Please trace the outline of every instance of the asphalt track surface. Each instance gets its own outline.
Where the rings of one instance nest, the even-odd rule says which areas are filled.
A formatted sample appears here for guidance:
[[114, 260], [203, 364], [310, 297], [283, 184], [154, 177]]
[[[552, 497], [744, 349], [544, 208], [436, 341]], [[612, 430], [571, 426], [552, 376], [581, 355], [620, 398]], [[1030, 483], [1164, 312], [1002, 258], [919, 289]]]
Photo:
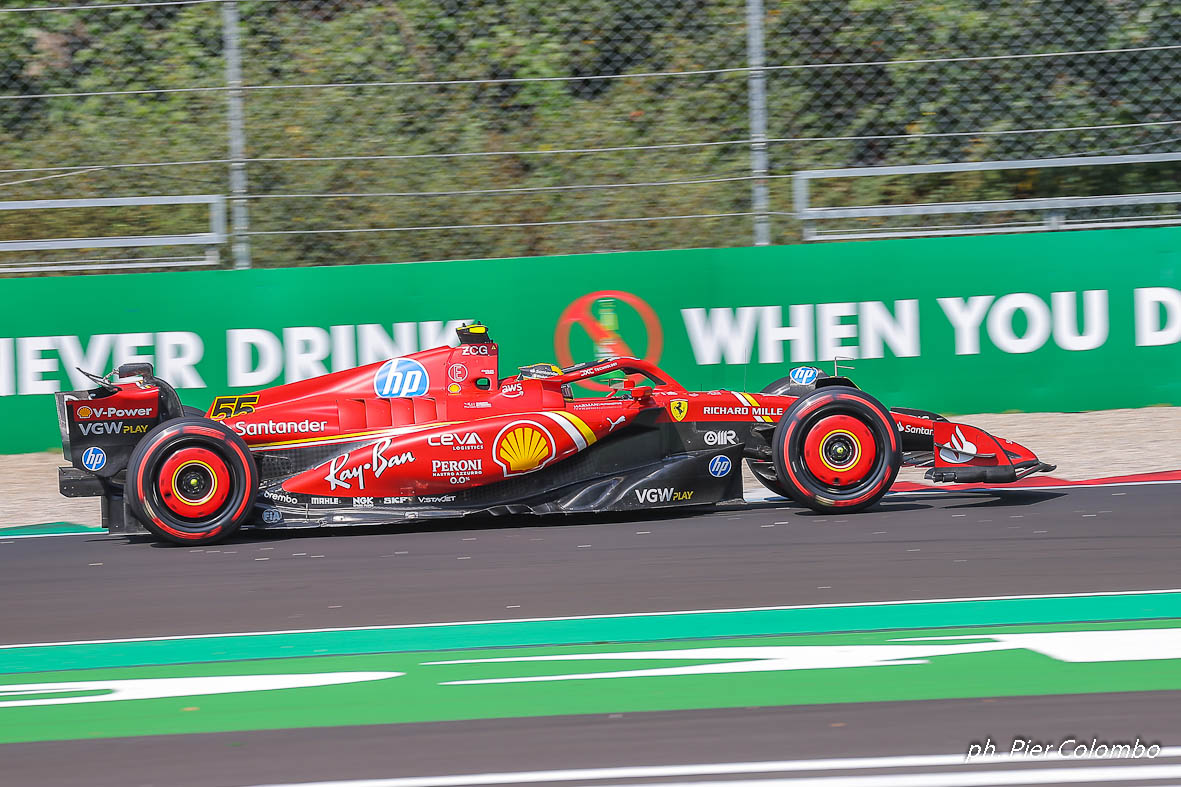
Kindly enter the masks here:
[[[406, 531], [371, 529], [246, 535], [209, 549], [171, 548], [140, 540], [92, 536], [0, 540], [0, 641], [8, 644], [318, 628], [901, 600], [1154, 590], [1181, 586], [1181, 484], [891, 495], [874, 511], [837, 518], [773, 502], [689, 515], [512, 521], [493, 519]], [[1154, 740], [1170, 747], [1181, 743], [1181, 692], [1165, 691], [587, 715], [9, 744], [0, 747], [4, 785], [223, 785], [576, 768], [954, 753], [981, 739], [1088, 737]]]

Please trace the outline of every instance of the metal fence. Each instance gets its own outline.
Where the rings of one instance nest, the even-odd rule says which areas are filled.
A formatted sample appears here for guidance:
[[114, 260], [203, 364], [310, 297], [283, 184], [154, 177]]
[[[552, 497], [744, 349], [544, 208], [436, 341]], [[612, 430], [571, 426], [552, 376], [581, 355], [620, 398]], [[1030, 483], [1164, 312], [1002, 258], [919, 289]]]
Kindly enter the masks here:
[[[1181, 150], [1181, 7], [1170, 0], [938, 0], [437, 0], [174, 0], [41, 3], [11, 0], [0, 11], [0, 201], [225, 194], [237, 265], [333, 264], [799, 242], [804, 237], [789, 180], [796, 171], [1173, 152]], [[1150, 161], [1118, 167], [975, 168], [814, 182], [811, 208], [955, 203], [1170, 192], [1177, 188], [1178, 161]], [[85, 237], [181, 235], [208, 218], [197, 205], [161, 211], [139, 206], [115, 214], [95, 209], [4, 212], [0, 242]], [[1027, 218], [999, 212], [945, 217], [942, 226], [990, 229]], [[1075, 219], [1110, 220], [1129, 208], [1084, 200], [1071, 204]], [[1133, 202], [1136, 218], [1172, 222], [1176, 207]], [[858, 215], [853, 230], [889, 228], [898, 216]], [[37, 252], [42, 265], [77, 259], [77, 249]], [[193, 257], [193, 249], [152, 247], [137, 254]]]

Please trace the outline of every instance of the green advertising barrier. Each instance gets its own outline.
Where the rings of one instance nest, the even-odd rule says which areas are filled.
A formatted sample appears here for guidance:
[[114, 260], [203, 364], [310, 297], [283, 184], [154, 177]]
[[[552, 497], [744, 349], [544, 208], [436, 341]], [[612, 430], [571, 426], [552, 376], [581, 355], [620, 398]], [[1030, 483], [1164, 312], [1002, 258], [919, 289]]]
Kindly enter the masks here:
[[204, 407], [219, 392], [252, 390], [454, 341], [455, 324], [483, 320], [501, 346], [502, 375], [528, 362], [555, 361], [563, 365], [610, 353], [650, 357], [689, 388], [758, 390], [796, 365], [813, 363], [831, 373], [834, 355], [855, 369], [846, 373], [888, 405], [920, 407], [948, 413], [1081, 410], [1181, 404], [1181, 227], [771, 247], [598, 254], [525, 259], [15, 279], [0, 280], [0, 416], [0, 453], [53, 449], [59, 445], [52, 391], [90, 386], [75, 368], [102, 373], [127, 360], [148, 360], [180, 390], [186, 403]]

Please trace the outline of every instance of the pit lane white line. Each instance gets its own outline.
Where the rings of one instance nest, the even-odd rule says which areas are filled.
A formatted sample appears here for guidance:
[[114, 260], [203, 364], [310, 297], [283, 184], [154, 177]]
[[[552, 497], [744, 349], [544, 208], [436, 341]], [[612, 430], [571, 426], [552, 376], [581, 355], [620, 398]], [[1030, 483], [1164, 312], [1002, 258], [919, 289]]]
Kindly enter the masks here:
[[[965, 755], [961, 754], [916, 755], [659, 766], [646, 766], [475, 774], [253, 785], [252, 787], [451, 787], [605, 780], [667, 778], [671, 777], [906, 768], [952, 767], [964, 765]], [[1105, 781], [1170, 778], [1181, 775], [1181, 765], [1065, 768], [902, 775], [810, 778], [804, 779], [769, 779], [678, 784], [656, 783], [661, 787], [737, 787], [741, 785], [767, 787], [777, 784], [804, 785], [886, 787], [916, 785], [956, 784], [971, 785], [1054, 783], [1077, 781]], [[1126, 762], [1133, 758], [1109, 758], [1105, 760], [1083, 760], [1055, 754], [1049, 757], [1031, 757], [1000, 755], [975, 760], [972, 765], [983, 766], [1020, 763], [1034, 765], [1045, 762]], [[1181, 757], [1181, 747], [1165, 747], [1151, 762], [1163, 759]], [[1167, 769], [1169, 774], [1158, 776], [1147, 775], [1160, 769]], [[1114, 771], [1122, 772], [1118, 779], [1110, 774]], [[987, 779], [980, 781], [961, 781], [957, 779]], [[1005, 780], [1020, 774], [1021, 780]], [[1109, 778], [1087, 778], [1097, 775]]]
[[495, 619], [372, 626], [363, 626], [215, 633], [93, 640], [0, 644], [0, 650], [37, 647], [170, 641], [231, 637], [266, 636], [285, 634], [325, 633], [351, 631], [373, 631], [512, 623], [551, 622], [720, 613], [870, 607], [938, 603], [1073, 598], [1181, 593], [1181, 588], [1171, 588], [1051, 594], [1034, 594], [978, 597], [962, 597], [852, 602], [822, 604], [637, 612], [571, 616]]

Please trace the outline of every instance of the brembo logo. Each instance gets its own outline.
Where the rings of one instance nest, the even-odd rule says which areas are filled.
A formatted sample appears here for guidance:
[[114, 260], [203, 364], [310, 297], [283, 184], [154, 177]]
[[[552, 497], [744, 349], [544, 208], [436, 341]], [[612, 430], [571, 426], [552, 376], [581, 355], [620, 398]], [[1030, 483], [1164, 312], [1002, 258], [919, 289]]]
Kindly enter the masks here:
[[263, 496], [268, 499], [276, 502], [280, 502], [292, 505], [299, 505], [299, 500], [292, 495], [279, 491], [267, 490], [263, 492]]
[[150, 417], [155, 415], [154, 408], [145, 408], [123, 409], [112, 407], [92, 407], [84, 405], [76, 409], [76, 418], [83, 420], [103, 420], [121, 418], [127, 418]]

